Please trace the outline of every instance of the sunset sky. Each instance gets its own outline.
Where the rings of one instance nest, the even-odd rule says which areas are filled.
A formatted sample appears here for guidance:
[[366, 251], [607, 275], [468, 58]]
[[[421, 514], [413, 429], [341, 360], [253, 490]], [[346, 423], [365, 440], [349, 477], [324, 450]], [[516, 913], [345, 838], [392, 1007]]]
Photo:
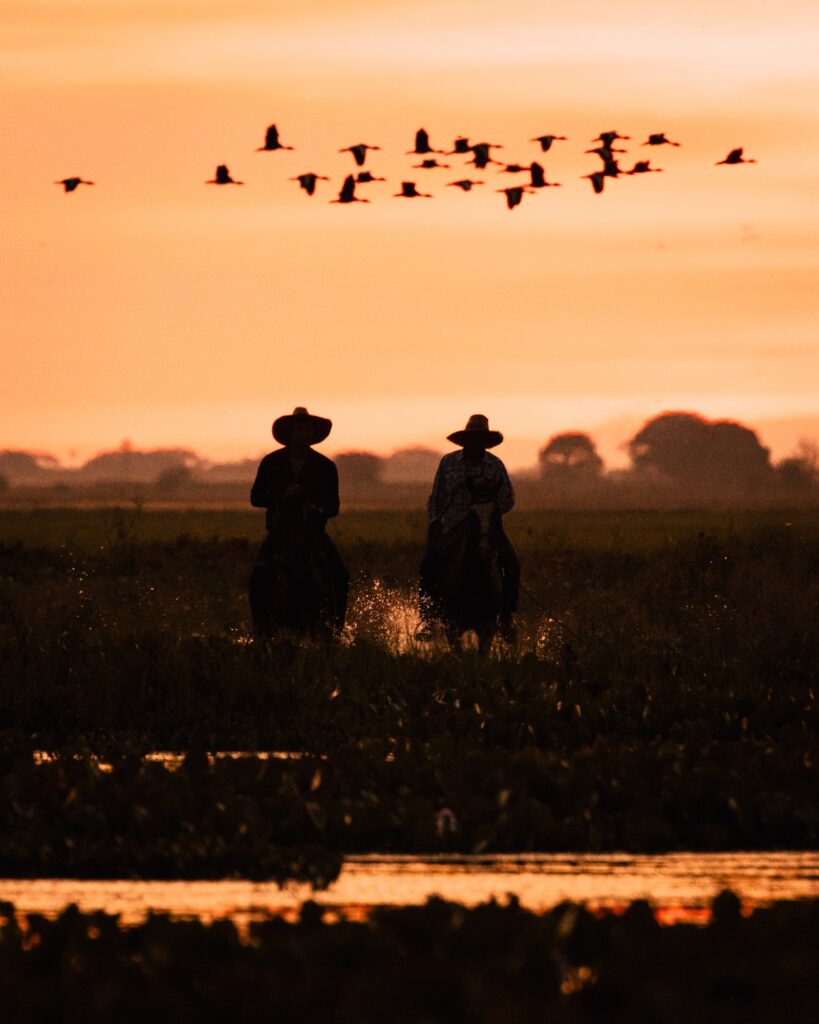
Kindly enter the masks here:
[[[686, 0], [682, 2], [578, 0], [560, 6], [537, 0], [323, 0], [301, 4], [255, 0], [0, 0], [0, 128], [5, 141], [0, 190], [5, 255], [0, 282], [4, 370], [0, 376], [0, 446], [47, 450], [70, 463], [129, 438], [135, 446], [184, 445], [212, 458], [236, 458], [269, 449], [271, 419], [299, 403], [336, 421], [325, 452], [361, 447], [385, 452], [412, 441], [437, 445], [478, 410], [508, 436], [502, 453], [513, 466], [533, 462], [537, 447], [558, 429], [587, 429], [598, 438], [607, 460], [646, 417], [669, 407], [740, 419], [756, 427], [778, 457], [819, 431], [819, 9], [814, 0]], [[544, 189], [510, 213], [497, 189], [517, 179], [449, 157], [452, 170], [410, 170], [414, 131], [423, 125], [441, 149], [459, 134], [505, 144], [498, 156], [525, 164], [540, 157], [530, 138], [548, 131], [569, 136], [541, 161], [561, 188]], [[621, 164], [647, 157], [666, 172], [611, 180], [600, 197], [581, 176], [600, 166], [588, 140], [610, 128], [634, 137]], [[382, 145], [366, 166], [390, 180], [360, 188], [371, 204], [329, 205], [354, 161], [338, 148], [362, 141]], [[330, 175], [311, 199], [287, 178], [306, 170]], [[271, 121], [295, 152], [256, 153]], [[226, 163], [244, 187], [205, 186], [217, 163]], [[67, 195], [51, 182], [76, 173], [98, 184]], [[413, 180], [434, 199], [393, 200], [401, 180]], [[713, 166], [737, 145], [759, 163], [735, 167]], [[637, 145], [658, 130], [683, 143], [678, 149]], [[465, 174], [487, 182], [467, 195], [444, 185]]]

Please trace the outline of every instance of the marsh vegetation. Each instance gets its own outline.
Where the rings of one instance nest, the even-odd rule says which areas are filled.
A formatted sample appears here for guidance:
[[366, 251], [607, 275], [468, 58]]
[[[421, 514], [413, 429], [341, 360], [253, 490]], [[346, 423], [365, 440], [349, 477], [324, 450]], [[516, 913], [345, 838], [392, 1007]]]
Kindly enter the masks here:
[[[411, 645], [415, 576], [423, 538], [423, 521], [412, 513], [351, 514], [342, 519], [335, 537], [353, 574], [352, 615], [341, 645], [250, 642], [245, 584], [259, 529], [256, 517], [230, 512], [149, 512], [126, 509], [1, 514], [0, 728], [4, 738], [1, 871], [18, 873], [213, 877], [219, 873], [330, 878], [346, 852], [816, 848], [819, 831], [815, 686], [819, 613], [819, 526], [810, 513], [520, 513], [508, 525], [523, 560], [525, 589], [519, 645], [497, 648], [488, 658]], [[305, 753], [301, 759], [208, 763], [206, 751], [235, 750]], [[175, 772], [142, 756], [155, 749], [183, 752], [184, 766]], [[50, 763], [35, 759], [37, 749], [56, 754]], [[112, 771], [101, 771], [93, 757], [108, 759]]]

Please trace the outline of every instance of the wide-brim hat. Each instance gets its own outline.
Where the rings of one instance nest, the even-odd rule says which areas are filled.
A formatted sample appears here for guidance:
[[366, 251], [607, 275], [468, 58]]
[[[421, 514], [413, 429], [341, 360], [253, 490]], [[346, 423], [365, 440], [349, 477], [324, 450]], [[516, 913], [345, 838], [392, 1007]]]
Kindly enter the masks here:
[[312, 429], [312, 438], [308, 441], [310, 445], [320, 443], [330, 434], [332, 427], [332, 420], [310, 414], [305, 407], [296, 407], [292, 414], [284, 415], [276, 419], [272, 426], [272, 433], [274, 438], [284, 446], [289, 443], [293, 425], [297, 423], [307, 423]]
[[447, 439], [462, 448], [468, 441], [478, 441], [484, 448], [492, 448], [502, 443], [504, 437], [500, 431], [489, 429], [488, 418], [481, 414], [473, 414], [469, 419], [465, 428], [448, 435]]

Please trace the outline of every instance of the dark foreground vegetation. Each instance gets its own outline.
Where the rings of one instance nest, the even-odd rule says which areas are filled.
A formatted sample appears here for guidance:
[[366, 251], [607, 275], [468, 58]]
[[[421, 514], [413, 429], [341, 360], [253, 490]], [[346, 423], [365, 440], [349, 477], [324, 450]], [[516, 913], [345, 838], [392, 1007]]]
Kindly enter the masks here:
[[581, 906], [564, 904], [539, 917], [513, 903], [469, 908], [436, 900], [417, 907], [379, 909], [365, 922], [324, 923], [320, 907], [306, 903], [296, 924], [273, 918], [255, 921], [244, 938], [227, 919], [208, 924], [153, 915], [140, 925], [122, 928], [116, 917], [68, 908], [54, 921], [33, 914], [18, 923], [10, 905], [0, 905], [0, 987], [5, 1015], [19, 1024], [49, 1020], [139, 1022], [168, 1019], [180, 1024], [208, 1019], [304, 1022], [510, 1022], [545, 1020], [569, 1023], [598, 1020], [668, 1024], [696, 1021], [745, 1024], [814, 1021], [819, 957], [819, 903], [780, 903], [742, 917], [736, 897], [725, 892], [715, 899], [710, 925], [659, 927], [647, 903], [634, 903], [621, 915], [594, 916]]
[[[401, 615], [413, 607], [412, 587], [423, 540], [423, 521], [412, 514], [350, 515], [339, 522], [337, 540], [354, 578], [349, 636], [335, 649], [285, 642], [266, 647], [249, 643], [245, 586], [259, 520], [231, 513], [72, 512], [0, 516], [0, 729], [4, 751], [0, 781], [0, 873], [214, 877], [226, 873], [329, 878], [345, 852], [815, 848], [819, 839], [818, 737], [815, 695], [819, 629], [819, 525], [812, 513], [522, 514], [508, 518], [525, 569], [520, 645], [486, 658], [402, 647]], [[233, 749], [308, 753], [301, 761], [206, 762], [204, 752]], [[141, 756], [154, 749], [193, 752], [184, 768], [173, 773]], [[64, 755], [52, 764], [35, 764], [36, 748]], [[111, 762], [111, 772], [99, 770], [92, 754]]]

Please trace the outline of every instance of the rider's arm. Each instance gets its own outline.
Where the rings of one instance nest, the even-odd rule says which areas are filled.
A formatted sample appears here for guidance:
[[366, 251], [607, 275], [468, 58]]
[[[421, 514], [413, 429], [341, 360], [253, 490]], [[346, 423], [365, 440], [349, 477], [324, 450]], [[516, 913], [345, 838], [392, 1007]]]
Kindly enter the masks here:
[[514, 490], [506, 468], [502, 465], [502, 474], [500, 487], [498, 492], [497, 505], [501, 512], [505, 513], [513, 508], [515, 501]]
[[262, 508], [268, 508], [272, 503], [273, 496], [272, 495], [270, 465], [266, 456], [261, 462], [258, 468], [256, 477], [251, 489], [250, 498], [250, 502], [252, 506]]
[[338, 515], [340, 504], [337, 466], [329, 460], [324, 470], [325, 474], [322, 479], [321, 496], [319, 511], [325, 518], [332, 518]]
[[443, 514], [443, 497], [442, 493], [443, 489], [444, 474], [441, 462], [435, 476], [431, 493], [428, 499], [427, 506], [428, 519], [429, 523], [439, 520]]

